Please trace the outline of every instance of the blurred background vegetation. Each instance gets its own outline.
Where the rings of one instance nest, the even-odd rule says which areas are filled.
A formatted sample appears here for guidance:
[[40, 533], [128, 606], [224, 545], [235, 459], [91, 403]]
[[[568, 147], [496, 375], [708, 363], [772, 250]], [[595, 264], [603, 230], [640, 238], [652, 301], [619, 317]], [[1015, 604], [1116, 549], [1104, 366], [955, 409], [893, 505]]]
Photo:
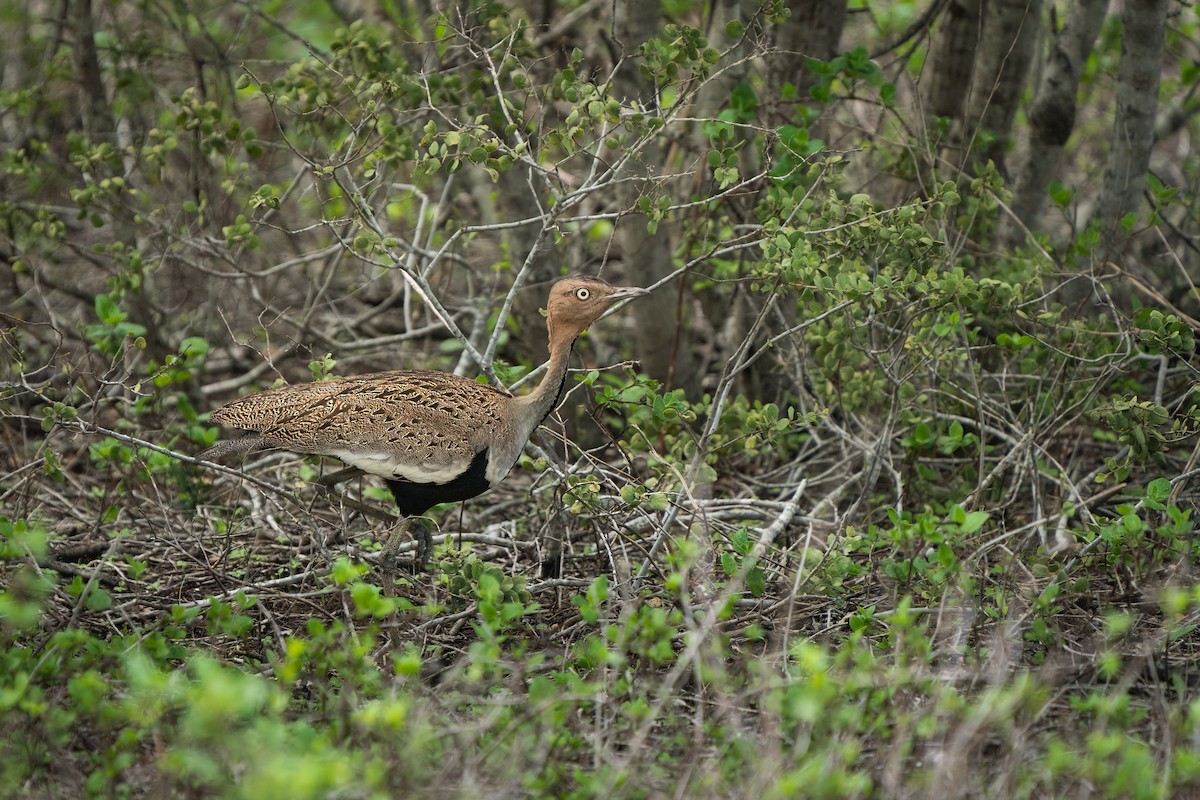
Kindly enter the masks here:
[[[36, 0], [0, 3], [0, 438], [0, 795], [24, 797], [910, 797], [1177, 797], [1200, 787], [1200, 589], [1196, 586], [1200, 395], [1195, 356], [1200, 274], [1200, 25], [1194, 5], [1173, 0], [869, 0], [263, 1]], [[499, 490], [433, 514], [441, 527], [433, 569], [385, 597], [371, 562], [392, 519], [386, 489], [364, 478], [328, 491], [317, 480], [338, 465], [274, 452], [229, 470], [191, 458], [219, 435], [206, 412], [244, 390], [381, 369], [440, 368], [525, 391], [546, 355], [542, 305], [551, 280], [574, 271], [653, 289], [581, 340], [570, 394]]]

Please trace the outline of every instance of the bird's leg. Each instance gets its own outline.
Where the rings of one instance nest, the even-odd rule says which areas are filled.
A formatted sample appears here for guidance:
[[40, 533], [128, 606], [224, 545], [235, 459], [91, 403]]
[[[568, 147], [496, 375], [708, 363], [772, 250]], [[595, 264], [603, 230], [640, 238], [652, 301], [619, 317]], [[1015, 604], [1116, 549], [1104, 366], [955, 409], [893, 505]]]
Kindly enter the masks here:
[[343, 482], [362, 476], [366, 473], [358, 467], [349, 467], [326, 475], [318, 479], [317, 483], [325, 488], [329, 488]]
[[433, 548], [432, 535], [427, 518], [422, 517], [403, 517], [391, 531], [381, 551], [379, 563], [385, 590], [390, 594], [394, 586], [394, 576], [396, 572], [398, 550], [405, 540], [405, 533], [411, 532], [417, 544], [413, 567], [413, 572], [421, 572], [425, 570]]
[[424, 517], [413, 518], [413, 524], [415, 528], [413, 532], [417, 545], [413, 567], [415, 572], [424, 572], [427, 568], [433, 547], [433, 540], [428, 519]]
[[396, 570], [396, 558], [399, 547], [405, 538], [403, 534], [407, 532], [412, 523], [412, 517], [402, 517], [395, 527], [391, 530], [382, 548], [379, 562], [383, 587], [386, 595], [393, 596], [395, 587], [394, 578]]

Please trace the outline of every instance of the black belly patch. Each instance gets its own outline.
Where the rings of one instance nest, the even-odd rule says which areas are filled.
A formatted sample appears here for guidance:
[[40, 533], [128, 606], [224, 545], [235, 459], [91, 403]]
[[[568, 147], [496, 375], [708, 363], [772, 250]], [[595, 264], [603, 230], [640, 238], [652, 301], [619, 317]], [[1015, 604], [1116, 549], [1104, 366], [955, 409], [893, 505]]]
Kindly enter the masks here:
[[478, 496], [490, 488], [486, 475], [488, 456], [488, 449], [484, 449], [475, 456], [466, 470], [455, 478], [445, 483], [425, 483], [413, 482], [401, 479], [388, 479], [386, 482], [394, 497], [399, 513], [403, 516], [415, 516], [422, 515], [432, 507], [441, 503], [458, 502]]

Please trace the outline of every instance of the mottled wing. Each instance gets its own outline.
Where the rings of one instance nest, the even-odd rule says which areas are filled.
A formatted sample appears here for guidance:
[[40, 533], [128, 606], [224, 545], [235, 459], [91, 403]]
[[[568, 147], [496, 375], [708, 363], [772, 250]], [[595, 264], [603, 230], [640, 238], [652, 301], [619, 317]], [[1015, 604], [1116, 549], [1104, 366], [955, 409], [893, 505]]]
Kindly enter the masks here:
[[285, 387], [241, 398], [212, 413], [213, 421], [259, 433], [266, 446], [306, 453], [330, 455], [372, 474], [424, 483], [444, 483], [465, 471], [476, 454], [489, 447], [505, 428], [502, 414], [510, 395], [495, 388], [445, 373], [428, 371], [395, 371]]

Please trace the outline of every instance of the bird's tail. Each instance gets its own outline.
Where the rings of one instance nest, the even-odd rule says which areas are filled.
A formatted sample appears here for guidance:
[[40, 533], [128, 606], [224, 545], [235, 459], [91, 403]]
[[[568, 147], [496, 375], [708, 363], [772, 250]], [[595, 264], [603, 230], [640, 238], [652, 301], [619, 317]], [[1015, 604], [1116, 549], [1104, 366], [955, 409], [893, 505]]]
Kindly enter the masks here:
[[222, 460], [231, 455], [241, 453], [245, 453], [269, 447], [262, 437], [252, 434], [221, 441], [199, 454], [197, 458], [201, 460], [217, 461]]

